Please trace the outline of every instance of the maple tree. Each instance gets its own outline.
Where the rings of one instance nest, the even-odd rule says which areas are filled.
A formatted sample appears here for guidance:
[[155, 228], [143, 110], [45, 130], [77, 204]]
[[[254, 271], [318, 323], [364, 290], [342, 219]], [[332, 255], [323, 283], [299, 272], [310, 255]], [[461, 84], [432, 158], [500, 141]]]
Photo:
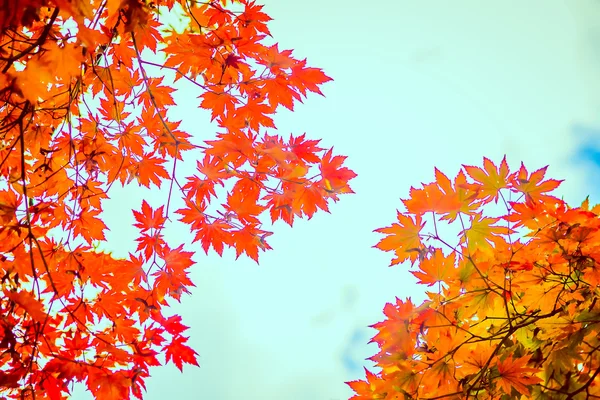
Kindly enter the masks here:
[[[6, 0], [0, 6], [0, 300], [0, 398], [64, 400], [74, 381], [83, 382], [95, 397], [102, 400], [141, 398], [150, 366], [160, 365], [159, 354], [182, 370], [185, 363], [197, 365], [196, 352], [188, 346], [182, 316], [164, 314], [167, 307], [194, 286], [189, 277], [195, 246], [222, 254], [227, 247], [258, 261], [259, 252], [270, 248], [261, 215], [292, 225], [295, 218], [310, 217], [319, 209], [328, 211], [328, 203], [353, 190], [347, 184], [356, 174], [343, 165], [345, 159], [303, 135], [286, 138], [266, 132], [275, 128], [273, 116], [281, 106], [291, 110], [311, 92], [321, 94], [320, 87], [331, 78], [273, 42], [267, 24], [271, 18], [254, 1], [132, 0]], [[126, 260], [100, 250], [108, 228], [102, 220], [103, 205], [113, 184], [157, 188], [168, 185], [168, 194], [160, 205], [145, 200], [133, 212], [139, 235]], [[218, 132], [214, 138], [182, 130], [170, 111], [175, 105], [174, 96], [184, 82], [196, 92], [200, 108], [208, 110]], [[192, 243], [167, 243], [164, 227], [177, 220], [189, 226], [193, 234]], [[185, 160], [198, 160], [193, 176], [178, 176], [177, 165]], [[172, 197], [183, 199], [181, 208], [174, 210]]]
[[[408, 299], [385, 304], [385, 320], [371, 326], [378, 331], [372, 339], [380, 351], [370, 359], [381, 369], [379, 374], [366, 370], [366, 379], [348, 382], [355, 394], [352, 399], [587, 399], [600, 398], [600, 206], [591, 207], [587, 199], [578, 207], [570, 207], [562, 200], [550, 194], [562, 181], [544, 178], [547, 167], [530, 173], [522, 164], [518, 170], [511, 172], [505, 158], [497, 165], [484, 157], [483, 168], [465, 165], [453, 181], [436, 169], [434, 182], [410, 190], [410, 198], [403, 201], [407, 212], [398, 212], [398, 222], [376, 231], [385, 235], [376, 246], [380, 250], [394, 252], [393, 265], [409, 261], [414, 268], [411, 272], [420, 284], [428, 286], [427, 300], [418, 306]], [[457, 240], [453, 241], [442, 233], [454, 226], [459, 231]]]

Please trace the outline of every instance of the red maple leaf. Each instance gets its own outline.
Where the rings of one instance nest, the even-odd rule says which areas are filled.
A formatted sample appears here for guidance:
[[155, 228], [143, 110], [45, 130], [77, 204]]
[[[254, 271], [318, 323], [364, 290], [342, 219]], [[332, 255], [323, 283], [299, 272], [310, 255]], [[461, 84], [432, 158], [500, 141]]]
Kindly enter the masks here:
[[176, 365], [179, 370], [183, 372], [183, 363], [199, 366], [197, 359], [197, 352], [185, 344], [189, 338], [180, 335], [176, 335], [169, 344], [163, 345], [163, 351], [165, 351], [166, 359], [167, 362], [171, 361]]
[[133, 224], [143, 233], [150, 229], [160, 230], [163, 228], [166, 218], [163, 214], [164, 206], [160, 206], [157, 210], [153, 210], [146, 201], [147, 200], [143, 200], [141, 212], [133, 210], [133, 213], [137, 223]]

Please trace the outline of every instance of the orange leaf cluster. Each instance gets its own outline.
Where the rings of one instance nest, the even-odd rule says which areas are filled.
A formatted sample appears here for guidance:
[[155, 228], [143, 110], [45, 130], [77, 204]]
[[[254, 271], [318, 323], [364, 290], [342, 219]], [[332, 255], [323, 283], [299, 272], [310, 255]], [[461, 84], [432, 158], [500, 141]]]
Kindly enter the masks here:
[[[587, 200], [579, 207], [569, 207], [565, 202], [549, 193], [561, 183], [557, 180], [544, 180], [546, 167], [530, 173], [523, 166], [511, 173], [505, 158], [497, 165], [485, 158], [483, 168], [465, 165], [453, 182], [436, 169], [436, 180], [420, 189], [411, 188], [411, 198], [403, 201], [407, 212], [398, 213], [398, 223], [376, 230], [386, 236], [375, 247], [396, 253], [392, 265], [410, 260], [418, 269], [410, 271], [421, 283], [435, 290], [427, 292], [428, 300], [417, 306], [409, 299], [384, 306], [385, 320], [372, 325], [378, 332], [372, 339], [379, 347], [379, 352], [371, 358], [381, 370], [378, 374], [367, 371], [366, 380], [347, 382], [356, 394], [351, 399], [587, 399], [600, 397], [600, 224], [600, 206], [590, 207]], [[460, 234], [455, 242], [440, 235], [442, 222], [459, 225]], [[499, 216], [491, 215], [492, 209], [502, 209]], [[432, 223], [432, 231], [425, 231], [425, 223]]]
[[[33, 398], [57, 400], [66, 398], [73, 382], [83, 382], [98, 400], [141, 398], [151, 366], [161, 365], [160, 357], [182, 369], [184, 364], [197, 365], [196, 352], [188, 345], [187, 328], [178, 315], [166, 316], [167, 307], [194, 286], [189, 276], [193, 252], [166, 242], [163, 231], [175, 215], [195, 233], [194, 239], [206, 252], [211, 247], [221, 255], [226, 246], [257, 261], [260, 251], [270, 248], [262, 221], [270, 213], [271, 222], [281, 219], [292, 226], [295, 217], [311, 217], [318, 209], [325, 210], [341, 194], [353, 192], [347, 183], [356, 175], [343, 165], [345, 158], [319, 146], [319, 142], [303, 135], [286, 138], [266, 133], [266, 128], [275, 128], [273, 117], [280, 106], [292, 109], [310, 93], [321, 94], [321, 85], [332, 79], [275, 44], [270, 44], [269, 17], [258, 4], [249, 0], [199, 2], [186, 0], [6, 0], [0, 6], [0, 324], [0, 397], [15, 399]], [[107, 227], [102, 219], [103, 204], [113, 184], [171, 188], [163, 205], [153, 206], [146, 200], [134, 213], [137, 246], [125, 260], [97, 250], [104, 242]], [[171, 113], [180, 81], [192, 86], [219, 130], [215, 139], [180, 130]], [[177, 176], [177, 163], [185, 157], [197, 159], [197, 173], [187, 177]], [[178, 210], [170, 209], [172, 195], [182, 197], [184, 206]], [[226, 192], [225, 197], [215, 190], [218, 186]]]

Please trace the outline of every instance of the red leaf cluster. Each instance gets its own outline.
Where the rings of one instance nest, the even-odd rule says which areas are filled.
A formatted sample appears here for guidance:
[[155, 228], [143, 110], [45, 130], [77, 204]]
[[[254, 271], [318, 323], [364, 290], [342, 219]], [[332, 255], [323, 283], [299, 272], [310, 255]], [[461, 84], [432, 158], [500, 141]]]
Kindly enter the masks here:
[[[180, 316], [167, 316], [168, 305], [194, 286], [189, 277], [194, 252], [166, 241], [164, 231], [175, 215], [192, 230], [201, 248], [207, 253], [211, 247], [221, 255], [227, 246], [258, 261], [259, 251], [267, 250], [270, 232], [262, 226], [266, 213], [291, 225], [296, 217], [311, 217], [319, 209], [327, 211], [329, 202], [351, 191], [348, 182], [356, 175], [343, 165], [345, 158], [319, 146], [319, 142], [303, 135], [286, 138], [266, 133], [266, 128], [275, 128], [274, 115], [281, 105], [291, 110], [311, 92], [321, 94], [321, 85], [332, 79], [275, 44], [267, 46], [269, 17], [257, 3], [248, 0], [197, 2], [185, 0], [7, 0], [0, 5], [0, 283], [0, 398], [65, 399], [73, 381], [84, 382], [95, 398], [103, 400], [141, 398], [151, 366], [161, 365], [160, 357], [182, 369], [184, 364], [197, 365], [196, 353], [190, 346]], [[169, 187], [168, 200], [155, 206], [150, 199], [133, 212], [137, 246], [124, 260], [97, 249], [104, 244], [107, 227], [102, 218], [103, 206], [111, 186]], [[193, 86], [202, 108], [208, 110], [219, 131], [214, 140], [181, 130], [170, 112], [180, 81]], [[178, 176], [177, 162], [196, 157], [197, 173], [187, 177]], [[171, 197], [183, 197], [184, 207], [173, 211]]]

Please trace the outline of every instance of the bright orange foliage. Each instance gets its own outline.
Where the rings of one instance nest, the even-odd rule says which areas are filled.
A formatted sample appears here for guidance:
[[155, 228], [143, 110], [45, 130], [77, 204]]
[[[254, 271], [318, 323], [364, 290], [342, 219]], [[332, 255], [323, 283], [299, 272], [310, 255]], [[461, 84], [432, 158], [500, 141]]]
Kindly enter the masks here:
[[[348, 182], [356, 175], [342, 165], [344, 159], [303, 136], [285, 138], [266, 134], [265, 128], [275, 128], [273, 117], [279, 106], [291, 109], [310, 92], [321, 94], [320, 85], [332, 79], [272, 42], [267, 24], [271, 18], [254, 1], [130, 0], [5, 0], [0, 5], [0, 247], [0, 398], [65, 399], [74, 380], [84, 382], [95, 397], [103, 400], [141, 398], [150, 366], [159, 365], [159, 353], [182, 370], [184, 363], [197, 365], [196, 352], [187, 345], [186, 328], [179, 316], [165, 316], [166, 307], [193, 286], [188, 274], [194, 252], [166, 243], [162, 228], [176, 217], [191, 228], [202, 250], [231, 248], [258, 261], [259, 251], [267, 250], [270, 232], [261, 225], [262, 216], [292, 224], [295, 217], [311, 217], [318, 209], [327, 210], [329, 201], [351, 191]], [[133, 213], [139, 234], [128, 260], [95, 250], [105, 239], [102, 207], [112, 184], [170, 187], [165, 203], [154, 206], [145, 201]], [[208, 110], [219, 129], [216, 139], [182, 131], [170, 112], [179, 80], [194, 87], [201, 107]], [[195, 176], [177, 176], [177, 163], [182, 157], [198, 159]], [[182, 196], [185, 206], [177, 211], [171, 208], [171, 196]], [[217, 199], [217, 187], [228, 193]]]
[[[484, 158], [483, 168], [467, 166], [457, 176], [453, 187], [447, 177], [436, 170], [436, 181], [418, 189], [411, 189], [411, 198], [403, 201], [408, 212], [398, 214], [398, 222], [377, 231], [386, 235], [376, 247], [397, 254], [391, 265], [409, 260], [419, 268], [410, 272], [423, 284], [434, 289], [420, 306], [398, 299], [384, 308], [385, 320], [372, 326], [378, 331], [372, 340], [378, 344], [380, 352], [371, 358], [382, 371], [377, 374], [367, 371], [366, 380], [347, 382], [356, 394], [352, 399], [571, 399], [591, 399], [600, 397], [600, 230], [600, 206], [590, 207], [587, 199], [580, 207], [572, 208], [560, 199], [548, 194], [561, 183], [556, 180], [544, 180], [546, 167], [529, 174], [523, 165], [517, 172], [511, 172], [504, 158], [498, 166]], [[440, 237], [441, 221], [461, 226], [458, 240]], [[490, 215], [490, 203], [499, 201], [502, 215]], [[431, 223], [429, 232], [425, 228], [425, 223]]]

